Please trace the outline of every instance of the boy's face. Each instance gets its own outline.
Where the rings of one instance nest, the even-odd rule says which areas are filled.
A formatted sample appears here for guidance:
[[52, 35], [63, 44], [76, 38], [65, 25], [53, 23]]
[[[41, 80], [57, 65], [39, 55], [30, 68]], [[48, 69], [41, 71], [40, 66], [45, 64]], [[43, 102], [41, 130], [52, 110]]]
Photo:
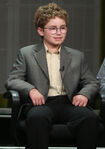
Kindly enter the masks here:
[[44, 29], [43, 29], [39, 27], [38, 28], [37, 30], [40, 36], [44, 36], [43, 37], [45, 44], [49, 47], [53, 47], [51, 46], [55, 47], [61, 45], [65, 39], [67, 31], [66, 22], [62, 19], [58, 17], [57, 17], [50, 19], [50, 20], [44, 27]]

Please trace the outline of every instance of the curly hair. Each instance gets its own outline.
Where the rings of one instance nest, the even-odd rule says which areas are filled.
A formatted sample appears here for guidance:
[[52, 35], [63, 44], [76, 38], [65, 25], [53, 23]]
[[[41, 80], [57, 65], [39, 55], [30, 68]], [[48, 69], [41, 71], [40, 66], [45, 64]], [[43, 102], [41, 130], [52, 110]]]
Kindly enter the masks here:
[[36, 28], [40, 27], [43, 28], [44, 28], [44, 26], [48, 23], [51, 18], [60, 17], [58, 18], [64, 19], [64, 20], [66, 23], [67, 25], [68, 21], [68, 14], [65, 10], [60, 7], [55, 3], [49, 3], [48, 5], [40, 6], [35, 13], [34, 18], [34, 23]]

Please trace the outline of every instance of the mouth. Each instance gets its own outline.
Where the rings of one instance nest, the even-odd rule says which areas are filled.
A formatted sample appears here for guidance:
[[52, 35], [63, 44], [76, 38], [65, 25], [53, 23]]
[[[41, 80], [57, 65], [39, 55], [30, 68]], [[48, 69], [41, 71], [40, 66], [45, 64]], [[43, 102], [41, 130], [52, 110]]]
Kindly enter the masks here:
[[54, 39], [58, 41], [62, 40], [62, 37], [55, 37]]

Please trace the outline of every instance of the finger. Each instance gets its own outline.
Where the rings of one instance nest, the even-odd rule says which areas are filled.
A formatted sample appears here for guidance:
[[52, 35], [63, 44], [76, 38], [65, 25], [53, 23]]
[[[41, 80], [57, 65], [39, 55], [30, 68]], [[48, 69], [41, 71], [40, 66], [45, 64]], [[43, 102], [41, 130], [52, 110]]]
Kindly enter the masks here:
[[35, 105], [37, 105], [38, 107], [39, 103], [39, 99], [37, 98], [33, 101], [35, 101]]
[[72, 104], [75, 105], [76, 101], [76, 100], [75, 96], [72, 101]]
[[79, 104], [79, 106], [83, 106], [84, 105], [84, 101], [81, 100]]
[[37, 105], [41, 105], [45, 103], [44, 99], [45, 98], [41, 97], [37, 99]]
[[41, 100], [42, 104], [45, 104], [44, 96]]
[[80, 101], [76, 99], [75, 99], [73, 103], [73, 105], [78, 106]]
[[87, 103], [86, 101], [83, 105], [84, 108], [87, 104]]
[[37, 105], [36, 104], [35, 100], [32, 100], [33, 105]]
[[38, 99], [38, 104], [36, 105], [42, 105], [42, 103], [41, 99]]
[[79, 106], [80, 102], [81, 101], [76, 101], [75, 106]]

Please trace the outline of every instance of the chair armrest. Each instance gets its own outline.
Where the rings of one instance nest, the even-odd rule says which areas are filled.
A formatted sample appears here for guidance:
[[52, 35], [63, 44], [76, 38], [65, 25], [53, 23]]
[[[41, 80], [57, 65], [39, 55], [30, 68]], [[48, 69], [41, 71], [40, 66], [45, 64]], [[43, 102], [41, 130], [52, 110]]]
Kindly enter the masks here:
[[18, 92], [14, 90], [8, 90], [8, 91], [4, 93], [4, 98], [6, 98], [10, 101], [12, 110], [11, 117], [11, 133], [12, 139], [14, 144], [18, 144], [18, 140], [16, 134], [16, 125], [18, 117], [19, 110], [20, 104], [20, 97]]
[[9, 91], [5, 92], [3, 96], [8, 99], [12, 100], [14, 102], [18, 102], [18, 104], [20, 100], [19, 93], [17, 91], [13, 90], [7, 90]]
[[16, 119], [18, 115], [20, 104], [20, 97], [18, 92], [14, 90], [8, 90], [8, 91], [4, 93], [4, 98], [7, 98], [11, 104], [12, 112], [12, 118], [16, 120]]

